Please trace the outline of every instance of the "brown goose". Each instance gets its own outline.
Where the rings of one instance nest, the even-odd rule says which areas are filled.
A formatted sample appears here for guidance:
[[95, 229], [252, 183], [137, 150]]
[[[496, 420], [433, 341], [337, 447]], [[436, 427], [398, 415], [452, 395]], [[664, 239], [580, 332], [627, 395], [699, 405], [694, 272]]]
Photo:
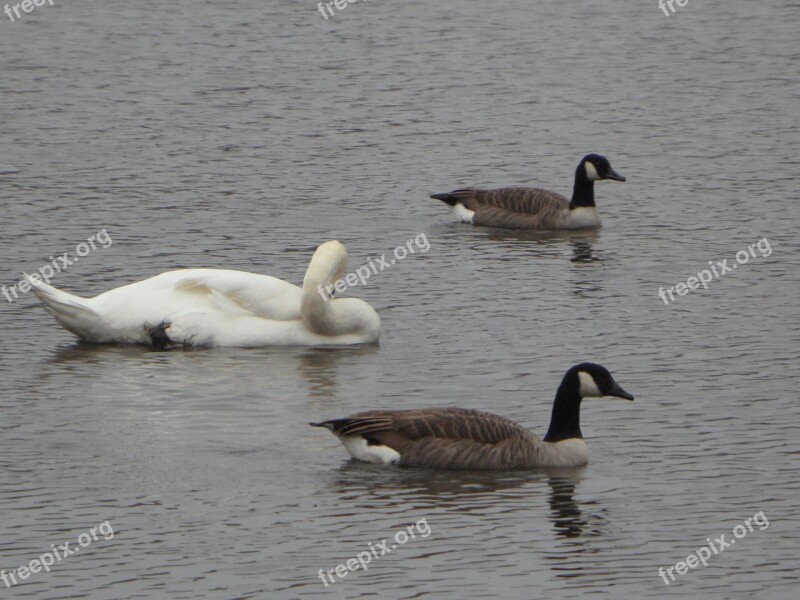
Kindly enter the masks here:
[[633, 396], [622, 389], [604, 367], [591, 363], [580, 363], [567, 371], [556, 393], [549, 430], [543, 440], [511, 420], [487, 412], [457, 408], [431, 408], [414, 410], [386, 411], [377, 410], [358, 413], [346, 418], [309, 424], [327, 428], [338, 437], [353, 458], [372, 463], [436, 469], [521, 469], [541, 467], [573, 467], [587, 464], [588, 456], [579, 423], [581, 400], [586, 397], [613, 396], [633, 401]]
[[605, 157], [597, 154], [588, 154], [581, 161], [576, 169], [573, 193], [571, 201], [558, 193], [536, 188], [511, 187], [488, 190], [468, 188], [446, 193], [434, 194], [430, 197], [442, 201], [451, 207], [455, 215], [463, 222], [498, 228], [544, 230], [595, 228], [602, 225], [594, 201], [594, 181], [608, 179], [624, 182], [625, 178], [616, 172]]

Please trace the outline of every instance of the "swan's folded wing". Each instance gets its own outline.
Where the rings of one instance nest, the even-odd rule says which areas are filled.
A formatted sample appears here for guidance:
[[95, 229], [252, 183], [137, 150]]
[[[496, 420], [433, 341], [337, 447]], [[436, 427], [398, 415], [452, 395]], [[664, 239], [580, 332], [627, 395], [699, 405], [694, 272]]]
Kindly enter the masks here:
[[188, 294], [200, 294], [215, 306], [226, 313], [255, 315], [263, 318], [282, 321], [300, 319], [300, 308], [301, 288], [276, 278], [264, 275], [228, 270], [208, 270], [196, 269], [188, 272], [174, 283], [175, 291]]

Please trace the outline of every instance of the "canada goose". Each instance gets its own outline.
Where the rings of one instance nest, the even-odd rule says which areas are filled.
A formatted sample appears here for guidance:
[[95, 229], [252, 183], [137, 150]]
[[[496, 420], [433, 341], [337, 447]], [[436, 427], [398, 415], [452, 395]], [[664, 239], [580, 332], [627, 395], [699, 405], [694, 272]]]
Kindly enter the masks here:
[[327, 428], [338, 437], [353, 458], [366, 462], [435, 469], [520, 469], [540, 467], [573, 467], [587, 464], [588, 456], [579, 421], [581, 401], [586, 397], [613, 396], [630, 400], [635, 398], [619, 386], [605, 367], [591, 363], [582, 363], [569, 368], [556, 393], [549, 429], [543, 440], [532, 434], [529, 430], [506, 418], [482, 411], [457, 408], [431, 408], [414, 410], [386, 411], [377, 410], [358, 413], [346, 418], [309, 424]]
[[186, 269], [166, 272], [148, 279], [120, 287], [88, 299], [69, 294], [29, 277], [32, 289], [58, 323], [84, 341], [100, 343], [140, 343], [160, 348], [169, 345], [219, 346], [346, 345], [376, 342], [381, 334], [380, 318], [369, 304], [357, 298], [331, 298], [322, 287], [339, 278], [347, 266], [347, 250], [339, 241], [327, 241], [317, 248], [307, 269], [302, 288], [274, 277], [232, 270], [208, 269]]
[[597, 213], [594, 198], [594, 181], [608, 179], [624, 182], [625, 178], [616, 172], [605, 157], [597, 154], [587, 154], [576, 167], [573, 193], [571, 201], [557, 193], [537, 188], [511, 187], [488, 190], [468, 188], [446, 193], [433, 194], [429, 197], [448, 203], [457, 218], [463, 222], [498, 228], [543, 230], [593, 228], [600, 227], [601, 221]]

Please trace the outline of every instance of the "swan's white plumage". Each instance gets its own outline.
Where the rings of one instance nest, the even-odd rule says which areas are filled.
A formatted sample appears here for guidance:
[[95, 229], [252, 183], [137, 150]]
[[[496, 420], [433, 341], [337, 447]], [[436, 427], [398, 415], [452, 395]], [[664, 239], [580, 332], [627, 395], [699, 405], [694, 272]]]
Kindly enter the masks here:
[[302, 288], [270, 276], [231, 270], [205, 269], [187, 269], [168, 272], [85, 299], [64, 292], [44, 283], [30, 280], [34, 291], [57, 322], [83, 340], [97, 342], [151, 343], [150, 331], [163, 325], [170, 341], [177, 344], [213, 346], [318, 345], [344, 345], [374, 342], [380, 337], [380, 318], [368, 303], [354, 298], [333, 299], [325, 302], [316, 289], [333, 281], [346, 268], [347, 252], [342, 243], [331, 241], [320, 246], [313, 256]]

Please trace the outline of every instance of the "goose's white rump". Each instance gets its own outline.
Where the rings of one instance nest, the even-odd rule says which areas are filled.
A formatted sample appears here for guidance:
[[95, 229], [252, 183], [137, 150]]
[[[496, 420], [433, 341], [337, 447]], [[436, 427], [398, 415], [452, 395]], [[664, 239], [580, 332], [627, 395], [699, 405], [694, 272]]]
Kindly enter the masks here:
[[337, 279], [346, 270], [347, 254], [345, 246], [336, 240], [319, 245], [308, 267], [302, 288], [270, 276], [231, 270], [205, 269], [187, 269], [168, 272], [87, 299], [69, 294], [44, 283], [30, 280], [35, 293], [58, 323], [84, 341], [103, 343], [179, 344], [205, 346], [342, 345], [371, 343], [379, 339], [381, 328], [379, 316], [367, 302], [353, 298], [333, 298], [326, 301], [318, 291]]

